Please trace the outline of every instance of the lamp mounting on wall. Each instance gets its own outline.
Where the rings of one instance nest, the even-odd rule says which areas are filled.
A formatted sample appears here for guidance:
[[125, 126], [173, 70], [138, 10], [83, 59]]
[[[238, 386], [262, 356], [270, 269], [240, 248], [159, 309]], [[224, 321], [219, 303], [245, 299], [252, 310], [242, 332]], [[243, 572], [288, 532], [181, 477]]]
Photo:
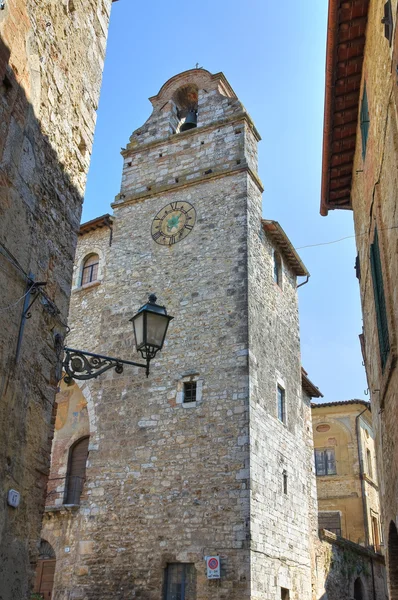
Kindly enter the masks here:
[[146, 369], [146, 374], [148, 378], [150, 362], [162, 348], [163, 346], [169, 323], [174, 317], [167, 315], [166, 307], [156, 304], [157, 297], [151, 293], [148, 300], [130, 320], [133, 324], [136, 348], [146, 362], [144, 364], [66, 347], [64, 348], [65, 354], [63, 362], [63, 368], [66, 373], [64, 380], [66, 384], [71, 384], [75, 380], [87, 380], [95, 378], [113, 367], [118, 374], [123, 373], [124, 365], [131, 365]]

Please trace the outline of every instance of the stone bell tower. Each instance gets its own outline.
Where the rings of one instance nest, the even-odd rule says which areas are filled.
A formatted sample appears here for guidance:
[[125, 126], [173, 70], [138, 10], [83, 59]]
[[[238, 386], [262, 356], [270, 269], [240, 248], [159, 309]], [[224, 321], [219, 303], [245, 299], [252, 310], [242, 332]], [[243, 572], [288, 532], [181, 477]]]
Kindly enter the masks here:
[[[170, 600], [311, 599], [311, 520], [313, 483], [310, 434], [307, 430], [310, 409], [302, 397], [296, 277], [308, 274], [278, 222], [261, 220], [261, 185], [257, 173], [257, 130], [223, 74], [196, 69], [172, 77], [151, 100], [153, 113], [144, 125], [134, 132], [125, 151], [121, 190], [114, 203], [113, 240], [106, 252], [106, 274], [91, 299], [86, 293], [84, 308], [75, 293], [70, 314], [82, 320], [72, 330], [69, 346], [84, 346], [84, 314], [101, 313], [99, 343], [92, 351], [134, 359], [133, 334], [128, 321], [152, 291], [173, 317], [164, 349], [153, 362], [149, 378], [129, 368], [121, 376], [109, 371], [105, 377], [87, 384], [95, 428], [91, 433], [90, 451], [80, 509], [73, 516], [69, 531], [70, 559], [79, 562], [79, 576], [73, 573], [62, 589], [74, 592], [72, 598]], [[219, 578], [208, 578], [206, 558], [213, 556], [221, 563]], [[89, 233], [84, 240], [84, 254], [90, 251]], [[79, 555], [82, 541], [91, 550]]]

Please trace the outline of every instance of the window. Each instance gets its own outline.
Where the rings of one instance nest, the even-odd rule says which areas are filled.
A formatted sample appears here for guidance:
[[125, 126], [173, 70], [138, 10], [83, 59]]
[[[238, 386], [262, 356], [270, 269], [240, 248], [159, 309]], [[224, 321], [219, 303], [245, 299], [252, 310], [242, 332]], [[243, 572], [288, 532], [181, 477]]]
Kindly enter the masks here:
[[384, 16], [381, 22], [384, 24], [384, 36], [388, 39], [390, 47], [391, 47], [393, 35], [393, 16], [392, 11], [391, 0], [388, 0], [384, 5]]
[[82, 286], [89, 283], [96, 281], [98, 276], [99, 257], [97, 254], [93, 254], [87, 258], [84, 262], [82, 271], [81, 282]]
[[188, 563], [174, 563], [167, 566], [165, 574], [165, 593], [164, 600], [196, 600], [196, 576], [195, 565]]
[[341, 536], [341, 516], [339, 511], [335, 511], [323, 512], [323, 511], [318, 513], [318, 529], [320, 530], [324, 529], [330, 531], [336, 535]]
[[279, 286], [281, 287], [282, 279], [282, 263], [280, 254], [276, 251], [274, 249], [273, 260], [273, 278], [275, 282]]
[[283, 473], [283, 493], [286, 494], [288, 493], [288, 478], [286, 470], [284, 470]]
[[362, 139], [362, 155], [363, 159], [365, 159], [367, 143], [369, 130], [370, 120], [368, 106], [368, 101], [367, 97], [366, 84], [364, 86], [360, 114], [360, 124]]
[[70, 449], [68, 470], [68, 474], [66, 479], [65, 494], [65, 499], [64, 504], [72, 504], [76, 505], [80, 504], [80, 497], [84, 486], [86, 471], [86, 465], [88, 454], [89, 437], [87, 436], [78, 440]]
[[196, 402], [197, 381], [193, 381], [191, 382], [184, 382], [184, 386], [183, 391], [184, 395], [183, 399], [183, 403]]
[[380, 551], [380, 545], [379, 526], [378, 519], [377, 517], [372, 515], [371, 518], [372, 527], [373, 543], [374, 549], [376, 552]]
[[334, 449], [315, 449], [315, 462], [316, 476], [336, 475], [336, 468], [335, 453]]
[[367, 474], [369, 478], [373, 479], [373, 473], [372, 458], [371, 453], [369, 449], [366, 450], [367, 466]]
[[383, 281], [381, 261], [379, 246], [377, 229], [375, 229], [374, 238], [373, 242], [370, 247], [370, 258], [373, 286], [375, 306], [378, 334], [380, 355], [382, 370], [384, 370], [390, 349], [388, 325], [386, 306]]
[[290, 596], [290, 594], [289, 589], [283, 588], [281, 588], [281, 600], [289, 600]]
[[279, 384], [277, 387], [277, 392], [278, 414], [278, 418], [282, 423], [286, 423], [286, 416], [285, 395], [285, 391]]

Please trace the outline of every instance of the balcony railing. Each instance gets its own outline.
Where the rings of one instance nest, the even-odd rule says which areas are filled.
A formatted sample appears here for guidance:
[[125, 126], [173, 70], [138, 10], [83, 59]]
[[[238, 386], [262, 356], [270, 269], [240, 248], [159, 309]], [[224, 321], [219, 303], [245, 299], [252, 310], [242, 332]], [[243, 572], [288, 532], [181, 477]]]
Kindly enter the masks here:
[[61, 478], [50, 478], [48, 481], [46, 501], [46, 506], [79, 505], [80, 503], [80, 499], [84, 486], [85, 478], [74, 476], [68, 476]]

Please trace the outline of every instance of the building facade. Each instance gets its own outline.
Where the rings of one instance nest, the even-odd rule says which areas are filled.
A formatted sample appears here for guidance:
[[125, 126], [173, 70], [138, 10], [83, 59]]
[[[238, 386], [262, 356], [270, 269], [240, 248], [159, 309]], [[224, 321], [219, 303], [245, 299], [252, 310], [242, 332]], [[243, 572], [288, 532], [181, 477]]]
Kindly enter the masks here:
[[37, 558], [46, 486], [49, 471], [51, 443], [54, 421], [53, 407], [59, 379], [71, 284], [74, 253], [81, 212], [81, 207], [93, 137], [105, 51], [111, 0], [66, 0], [58, 1], [6, 0], [0, 3], [0, 283], [1, 290], [0, 329], [0, 597], [4, 600], [27, 599], [34, 572], [30, 565]]
[[321, 213], [325, 215], [332, 209], [347, 209], [353, 211], [358, 254], [356, 268], [360, 289], [363, 317], [363, 329], [361, 341], [369, 388], [376, 439], [382, 510], [383, 534], [386, 544], [391, 600], [398, 599], [398, 459], [397, 454], [398, 436], [395, 424], [397, 409], [397, 326], [398, 318], [396, 193], [397, 181], [397, 59], [398, 45], [396, 1], [369, 0], [345, 2], [330, 0], [328, 31]]
[[[152, 291], [173, 317], [163, 351], [153, 362], [148, 380], [140, 368], [126, 367], [121, 375], [110, 370], [100, 378], [68, 386], [63, 383], [59, 395], [51, 474], [42, 538], [53, 549], [56, 560], [53, 598], [79, 598], [88, 600], [121, 598], [206, 600], [223, 599], [311, 599], [315, 559], [313, 545], [316, 534], [316, 506], [310, 398], [318, 393], [301, 372], [296, 277], [309, 275], [278, 222], [261, 219], [261, 185], [257, 173], [258, 132], [224, 76], [196, 68], [171, 78], [151, 100], [154, 112], [145, 124], [134, 132], [125, 151], [121, 191], [115, 199], [113, 219], [106, 215], [82, 226], [75, 263], [68, 347], [134, 360], [133, 331], [129, 320]], [[221, 567], [219, 578], [208, 578], [206, 557], [215, 557]]]
[[375, 552], [380, 552], [382, 548], [380, 521], [380, 507], [379, 490], [376, 466], [375, 444], [370, 404], [360, 400], [343, 401], [312, 405], [312, 414], [318, 505], [318, 528], [326, 530], [360, 545], [373, 548]]

